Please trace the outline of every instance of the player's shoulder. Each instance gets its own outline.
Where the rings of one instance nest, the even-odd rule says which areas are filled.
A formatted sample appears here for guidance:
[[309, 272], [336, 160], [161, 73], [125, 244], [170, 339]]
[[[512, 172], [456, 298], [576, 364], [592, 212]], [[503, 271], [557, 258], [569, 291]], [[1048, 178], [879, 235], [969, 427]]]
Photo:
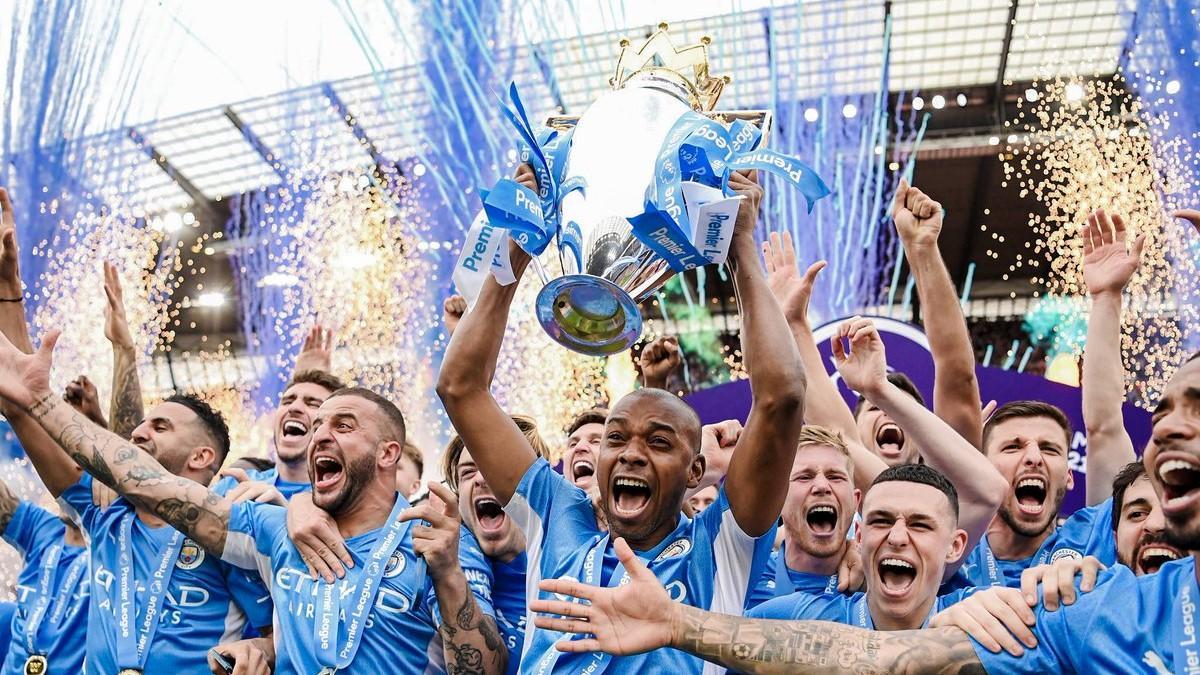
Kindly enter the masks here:
[[803, 592], [796, 592], [768, 600], [747, 612], [747, 616], [753, 618], [788, 620], [843, 620], [852, 605], [862, 594], [851, 596], [825, 594], [821, 595]]

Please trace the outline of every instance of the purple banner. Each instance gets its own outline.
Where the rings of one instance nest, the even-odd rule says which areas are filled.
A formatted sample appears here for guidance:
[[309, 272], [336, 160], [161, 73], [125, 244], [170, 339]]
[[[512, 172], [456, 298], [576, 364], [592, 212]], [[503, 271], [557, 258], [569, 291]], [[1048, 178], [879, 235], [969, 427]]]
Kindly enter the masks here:
[[[1082, 415], [1080, 388], [1049, 381], [1042, 377], [994, 367], [976, 366], [983, 401], [996, 400], [1000, 405], [1017, 400], [1038, 400], [1053, 404], [1064, 410], [1071, 422], [1073, 430], [1068, 462], [1075, 473], [1075, 489], [1067, 493], [1063, 505], [1063, 514], [1070, 513], [1084, 505], [1085, 465], [1087, 442]], [[933, 363], [926, 338], [920, 327], [883, 317], [872, 317], [885, 344], [889, 369], [901, 371], [909, 377], [931, 405], [933, 391]], [[686, 397], [706, 424], [732, 418], [746, 422], [752, 399], [748, 381], [742, 380], [700, 391]], [[842, 383], [833, 364], [829, 341], [841, 319], [824, 325], [815, 331], [819, 347], [826, 364], [827, 375], [834, 380], [848, 405], [853, 407], [858, 397]], [[1150, 438], [1150, 412], [1126, 403], [1123, 409], [1124, 424], [1139, 454]]]

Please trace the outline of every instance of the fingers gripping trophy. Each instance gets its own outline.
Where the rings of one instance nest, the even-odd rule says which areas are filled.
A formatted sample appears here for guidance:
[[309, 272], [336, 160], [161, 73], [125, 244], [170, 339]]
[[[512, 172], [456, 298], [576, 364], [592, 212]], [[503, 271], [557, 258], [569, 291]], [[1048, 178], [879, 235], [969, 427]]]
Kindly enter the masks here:
[[454, 276], [458, 290], [472, 300], [489, 272], [502, 284], [514, 282], [507, 256], [505, 232], [533, 256], [532, 266], [544, 284], [536, 300], [537, 318], [550, 337], [563, 346], [585, 354], [602, 356], [624, 351], [640, 337], [643, 322], [638, 307], [677, 272], [726, 261], [740, 200], [727, 183], [731, 172], [756, 170], [774, 173], [804, 193], [811, 211], [814, 202], [830, 193], [821, 179], [798, 159], [764, 148], [773, 116], [764, 110], [720, 111], [714, 108], [729, 78], [709, 75], [707, 36], [698, 44], [676, 47], [665, 23], [637, 49], [624, 39], [610, 88], [578, 116], [553, 116], [536, 132], [529, 123], [515, 85], [502, 111], [516, 130], [521, 161], [531, 164], [537, 176], [538, 192], [505, 178], [483, 193], [483, 209], [468, 233]]

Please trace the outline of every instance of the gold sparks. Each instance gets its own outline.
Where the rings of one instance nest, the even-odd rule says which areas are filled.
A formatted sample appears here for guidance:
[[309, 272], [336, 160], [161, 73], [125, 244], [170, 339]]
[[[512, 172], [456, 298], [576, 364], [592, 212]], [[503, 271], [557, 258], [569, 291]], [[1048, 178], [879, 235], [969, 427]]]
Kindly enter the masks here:
[[1005, 180], [1019, 185], [1023, 197], [1030, 194], [1047, 208], [1047, 215], [1031, 214], [1029, 224], [1038, 237], [1031, 255], [1028, 251], [1019, 261], [1036, 269], [1033, 282], [1051, 297], [1085, 294], [1082, 276], [1082, 247], [1077, 234], [1090, 211], [1101, 207], [1124, 216], [1133, 237], [1143, 232], [1147, 238], [1142, 265], [1129, 284], [1127, 309], [1122, 318], [1122, 355], [1127, 374], [1126, 386], [1136, 402], [1149, 406], [1181, 359], [1180, 343], [1194, 310], [1177, 301], [1177, 289], [1196, 285], [1196, 261], [1186, 253], [1186, 232], [1169, 218], [1159, 190], [1164, 184], [1194, 181], [1184, 165], [1170, 160], [1170, 147], [1155, 146], [1155, 128], [1164, 122], [1145, 115], [1141, 102], [1124, 91], [1119, 75], [1113, 81], [1097, 80], [1085, 82], [1059, 79], [1042, 84], [1042, 93], [1033, 104], [1018, 99], [1019, 115], [1003, 155]]

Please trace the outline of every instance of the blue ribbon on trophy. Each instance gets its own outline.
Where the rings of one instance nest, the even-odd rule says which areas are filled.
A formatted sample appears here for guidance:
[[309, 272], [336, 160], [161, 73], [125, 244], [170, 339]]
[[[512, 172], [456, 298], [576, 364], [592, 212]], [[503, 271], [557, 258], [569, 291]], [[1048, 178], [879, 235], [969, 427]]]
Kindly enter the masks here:
[[[758, 170], [775, 175], [802, 191], [809, 210], [831, 192], [816, 173], [797, 158], [763, 147], [771, 116], [769, 111], [717, 111], [713, 109], [727, 79], [708, 73], [707, 37], [698, 45], [676, 49], [665, 36], [665, 24], [639, 49], [624, 41], [610, 91], [597, 98], [579, 118], [554, 117], [539, 132], [533, 129], [515, 83], [510, 85], [500, 111], [514, 129], [519, 160], [532, 166], [538, 181], [537, 193], [504, 178], [489, 191], [481, 190], [484, 211], [471, 226], [454, 275], [455, 284], [471, 303], [489, 272], [502, 284], [515, 281], [503, 240], [510, 236], [534, 257], [531, 264], [544, 284], [536, 302], [538, 319], [554, 340], [577, 351], [595, 355], [616, 353], [629, 346], [641, 334], [640, 304], [674, 274], [700, 265], [723, 263], [727, 257], [741, 199], [728, 185], [734, 170]], [[562, 268], [549, 274], [539, 257], [554, 241]]]

